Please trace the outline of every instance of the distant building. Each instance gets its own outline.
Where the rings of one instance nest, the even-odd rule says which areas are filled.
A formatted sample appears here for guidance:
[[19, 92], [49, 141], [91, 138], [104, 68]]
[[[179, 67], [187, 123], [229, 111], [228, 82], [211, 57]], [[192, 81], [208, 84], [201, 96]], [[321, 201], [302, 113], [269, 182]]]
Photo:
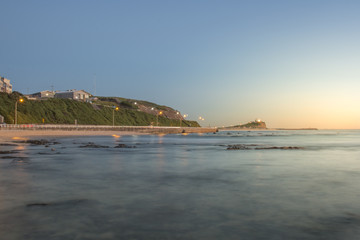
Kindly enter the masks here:
[[54, 98], [55, 92], [53, 91], [46, 90], [44, 91], [38, 92], [27, 96], [28, 98], [29, 100], [29, 98], [38, 99], [43, 99]]
[[4, 118], [1, 114], [0, 117], [0, 124], [4, 123]]
[[70, 90], [63, 92], [55, 92], [55, 98], [70, 99], [82, 101], [89, 101], [91, 94], [83, 90], [78, 90], [72, 89], [74, 90]]
[[12, 93], [12, 85], [10, 84], [10, 80], [3, 77], [0, 77], [0, 92]]

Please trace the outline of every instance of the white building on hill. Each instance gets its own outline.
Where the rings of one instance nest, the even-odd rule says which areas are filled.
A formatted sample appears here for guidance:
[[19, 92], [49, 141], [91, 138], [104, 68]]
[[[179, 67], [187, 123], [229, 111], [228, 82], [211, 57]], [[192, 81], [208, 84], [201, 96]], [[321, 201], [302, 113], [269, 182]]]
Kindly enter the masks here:
[[36, 99], [45, 99], [54, 98], [55, 92], [53, 91], [46, 90], [44, 91], [43, 91], [35, 93], [32, 94], [27, 96], [28, 97]]
[[12, 85], [10, 84], [10, 80], [0, 76], [0, 92], [12, 93]]
[[82, 101], [88, 101], [91, 95], [91, 94], [83, 90], [78, 90], [72, 89], [74, 90], [68, 90], [64, 92], [55, 92], [55, 96], [53, 97], [57, 98], [70, 99]]

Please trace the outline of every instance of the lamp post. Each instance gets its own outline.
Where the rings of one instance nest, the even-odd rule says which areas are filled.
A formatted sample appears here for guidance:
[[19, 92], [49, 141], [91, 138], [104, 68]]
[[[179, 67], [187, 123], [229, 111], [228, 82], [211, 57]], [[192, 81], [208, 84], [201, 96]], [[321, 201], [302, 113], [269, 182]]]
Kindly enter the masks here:
[[163, 114], [163, 112], [161, 110], [159, 113], [158, 111], [157, 118], [157, 125], [156, 123], [157, 127], [159, 125], [158, 122], [158, 116]]
[[201, 121], [204, 121], [205, 119], [203, 117], [199, 116], [199, 118], [197, 118]]
[[17, 122], [17, 106], [18, 102], [22, 103], [25, 101], [23, 100], [25, 99], [21, 98], [17, 100], [16, 99], [15, 106], [15, 114], [14, 123], [16, 126]]
[[115, 124], [114, 114], [115, 110], [118, 111], [119, 109], [119, 107], [115, 107], [114, 105], [113, 110], [113, 127]]
[[[184, 121], [185, 121], [185, 120], [188, 116], [188, 114], [184, 114], [183, 117]], [[186, 123], [186, 122], [183, 123], [187, 124]]]
[[179, 124], [180, 122], [179, 126], [181, 127], [182, 123], [181, 119], [182, 121], [181, 117], [182, 119], [182, 117], [178, 111], [176, 114], [181, 116], [179, 118]]

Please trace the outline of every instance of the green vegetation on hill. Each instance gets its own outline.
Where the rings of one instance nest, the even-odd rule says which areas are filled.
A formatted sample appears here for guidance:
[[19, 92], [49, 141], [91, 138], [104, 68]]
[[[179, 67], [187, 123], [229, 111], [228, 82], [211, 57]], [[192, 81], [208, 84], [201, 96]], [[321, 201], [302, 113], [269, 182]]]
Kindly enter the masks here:
[[96, 97], [100, 100], [96, 102], [101, 104], [104, 103], [113, 103], [111, 104], [117, 103], [124, 106], [125, 107], [137, 109], [138, 107], [133, 103], [136, 102], [139, 104], [155, 108], [159, 110], [165, 110], [170, 107], [156, 104], [151, 102], [140, 100], [129, 99], [118, 97]]
[[[103, 102], [99, 103], [95, 106], [90, 103], [81, 102], [67, 99], [55, 99], [31, 101], [24, 98], [24, 103], [18, 103], [18, 124], [36, 123], [38, 124], [43, 123], [43, 118], [45, 124], [74, 124], [76, 119], [78, 124], [91, 125], [112, 125], [113, 117], [113, 108], [110, 106], [118, 106], [120, 110], [114, 112], [115, 125], [140, 126], [148, 126], [151, 124], [156, 125], [156, 115], [154, 115], [139, 111], [132, 103], [124, 101], [114, 102], [109, 98], [109, 103]], [[14, 123], [14, 110], [16, 100], [23, 96], [19, 93], [15, 92], [11, 94], [0, 93], [0, 115], [4, 116], [6, 123], [10, 124]], [[176, 119], [171, 119], [161, 116], [158, 117], [159, 126], [179, 126], [180, 121]], [[195, 121], [182, 121], [182, 126], [197, 127], [200, 125]]]
[[256, 128], [266, 128], [266, 126], [265, 122], [259, 121], [261, 122], [257, 121], [252, 121], [254, 122], [250, 122], [245, 124], [235, 126], [233, 127], [240, 128], [247, 128], [251, 129]]
[[232, 126], [224, 127], [221, 129], [266, 129], [267, 127], [265, 122], [258, 120], [254, 120], [256, 121], [249, 122], [245, 124], [238, 125]]

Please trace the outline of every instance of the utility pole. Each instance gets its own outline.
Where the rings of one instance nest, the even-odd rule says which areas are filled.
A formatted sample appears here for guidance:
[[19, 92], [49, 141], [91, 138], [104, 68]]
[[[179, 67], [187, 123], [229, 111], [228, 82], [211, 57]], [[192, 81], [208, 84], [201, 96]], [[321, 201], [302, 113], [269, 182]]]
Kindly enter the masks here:
[[94, 94], [92, 95], [96, 96], [96, 72], [94, 75]]

